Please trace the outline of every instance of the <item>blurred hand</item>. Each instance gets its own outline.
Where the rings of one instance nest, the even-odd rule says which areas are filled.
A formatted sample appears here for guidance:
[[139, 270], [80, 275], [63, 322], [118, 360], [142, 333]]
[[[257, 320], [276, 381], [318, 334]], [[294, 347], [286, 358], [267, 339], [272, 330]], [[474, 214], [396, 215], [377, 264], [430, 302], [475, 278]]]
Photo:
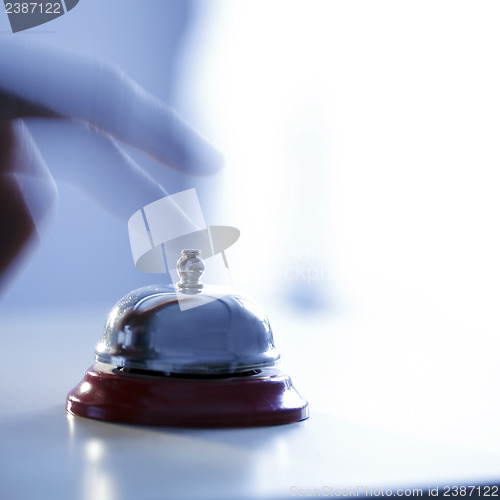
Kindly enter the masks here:
[[[44, 127], [54, 140], [55, 157], [64, 178], [79, 187], [106, 210], [125, 221], [134, 212], [149, 203], [167, 195], [165, 189], [129, 157], [120, 147], [117, 141], [139, 148], [166, 165], [191, 174], [202, 175], [217, 171], [223, 164], [223, 157], [173, 109], [147, 92], [116, 67], [94, 59], [9, 41], [1, 41], [0, 46], [0, 290], [4, 287], [28, 252], [29, 244], [38, 240], [46, 221], [56, 208], [57, 189], [51, 173], [22, 119], [27, 118], [44, 121]], [[187, 217], [181, 211], [178, 217]]]

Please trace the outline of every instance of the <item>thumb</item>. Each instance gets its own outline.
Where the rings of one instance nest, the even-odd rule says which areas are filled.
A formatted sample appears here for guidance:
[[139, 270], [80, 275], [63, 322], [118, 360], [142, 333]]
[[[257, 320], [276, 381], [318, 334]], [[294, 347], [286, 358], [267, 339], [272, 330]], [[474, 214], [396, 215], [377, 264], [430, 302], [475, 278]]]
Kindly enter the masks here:
[[0, 122], [0, 282], [0, 293], [19, 269], [20, 264], [30, 255], [32, 247], [39, 243], [42, 234], [48, 221], [55, 212], [57, 197], [57, 189], [54, 181], [26, 127], [21, 121]]

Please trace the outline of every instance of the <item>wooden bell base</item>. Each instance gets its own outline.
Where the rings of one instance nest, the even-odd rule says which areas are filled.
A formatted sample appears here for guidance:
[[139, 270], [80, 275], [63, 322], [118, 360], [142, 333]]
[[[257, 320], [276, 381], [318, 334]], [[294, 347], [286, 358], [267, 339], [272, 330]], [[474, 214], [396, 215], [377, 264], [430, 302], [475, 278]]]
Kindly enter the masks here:
[[69, 413], [84, 417], [105, 421], [145, 425], [205, 428], [268, 426], [293, 423], [308, 418], [308, 404], [293, 387], [290, 377], [275, 368], [266, 368], [255, 374], [242, 376], [229, 376], [225, 378], [214, 378], [156, 375], [123, 372], [110, 365], [98, 363], [88, 369], [82, 381], [68, 394], [66, 408]]

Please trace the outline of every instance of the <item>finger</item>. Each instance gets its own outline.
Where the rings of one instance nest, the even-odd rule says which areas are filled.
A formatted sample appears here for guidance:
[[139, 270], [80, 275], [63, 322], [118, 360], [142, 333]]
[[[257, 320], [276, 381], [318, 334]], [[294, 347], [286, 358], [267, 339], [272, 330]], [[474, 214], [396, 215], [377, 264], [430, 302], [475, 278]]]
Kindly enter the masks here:
[[5, 91], [0, 88], [0, 121], [5, 121], [5, 122], [21, 118], [33, 117], [34, 118], [42, 117], [47, 118], [54, 118], [59, 117], [56, 113], [45, 107], [40, 104], [33, 103]]
[[[126, 223], [133, 213], [152, 202], [169, 195], [165, 189], [127, 155], [111, 137], [94, 127], [79, 121], [36, 120], [28, 122], [30, 130], [35, 138], [45, 159], [58, 180], [70, 182], [105, 210]], [[174, 224], [182, 224], [194, 231], [199, 229], [179, 207]], [[56, 137], [58, 140], [46, 140]]]
[[0, 53], [0, 88], [32, 103], [40, 104], [55, 113], [67, 117], [79, 118], [110, 134], [115, 138], [145, 151], [162, 162], [185, 172], [196, 174], [210, 173], [219, 169], [223, 162], [222, 155], [202, 136], [191, 127], [176, 111], [143, 89], [116, 67], [96, 60], [60, 51], [12, 41], [3, 41]]
[[27, 257], [30, 247], [39, 242], [44, 228], [50, 216], [54, 214], [57, 197], [57, 190], [52, 177], [26, 128], [21, 121], [15, 122], [0, 122], [0, 292], [17, 271], [20, 263]]

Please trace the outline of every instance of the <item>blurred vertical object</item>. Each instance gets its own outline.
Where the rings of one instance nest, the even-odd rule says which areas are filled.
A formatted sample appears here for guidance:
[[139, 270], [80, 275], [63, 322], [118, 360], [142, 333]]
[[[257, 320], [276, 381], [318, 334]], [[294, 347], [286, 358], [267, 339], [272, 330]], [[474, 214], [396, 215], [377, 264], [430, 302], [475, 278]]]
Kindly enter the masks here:
[[283, 143], [284, 160], [289, 172], [285, 189], [289, 190], [288, 203], [287, 232], [275, 264], [276, 288], [296, 311], [305, 312], [317, 312], [325, 308], [331, 312], [335, 311], [333, 274], [335, 261], [330, 245], [330, 236], [334, 230], [334, 224], [329, 216], [332, 191], [329, 187], [328, 170], [333, 168], [328, 149], [328, 122], [323, 119], [321, 110], [311, 102], [310, 95], [305, 95], [299, 108], [293, 111], [287, 127], [288, 136]]

